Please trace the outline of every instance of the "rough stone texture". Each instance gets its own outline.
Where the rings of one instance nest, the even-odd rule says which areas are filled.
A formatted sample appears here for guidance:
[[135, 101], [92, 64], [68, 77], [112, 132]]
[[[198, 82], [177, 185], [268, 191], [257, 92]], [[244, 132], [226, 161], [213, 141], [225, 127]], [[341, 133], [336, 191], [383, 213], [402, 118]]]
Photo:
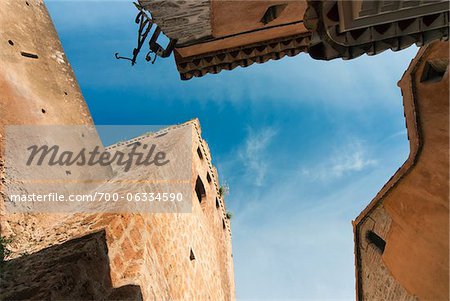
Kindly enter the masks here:
[[[92, 232], [105, 231], [112, 285], [118, 287], [131, 284], [140, 286], [144, 300], [234, 300], [234, 284], [230, 226], [223, 200], [218, 194], [219, 186], [216, 169], [212, 168], [208, 145], [201, 138], [201, 132], [197, 119], [164, 131], [170, 138], [170, 132], [182, 127], [192, 130], [192, 152], [193, 156], [192, 169], [192, 213], [106, 214], [80, 214], [60, 216], [60, 221], [48, 227], [41, 224], [31, 225], [26, 222], [9, 220], [9, 216], [6, 216], [6, 224], [10, 230], [9, 234], [13, 234], [17, 242], [12, 245], [15, 257], [26, 252], [32, 254], [40, 250], [78, 237]], [[206, 197], [200, 204], [194, 191], [195, 181], [199, 175], [206, 188]], [[195, 260], [190, 259], [191, 249], [195, 255]], [[45, 228], [45, 232], [35, 231], [35, 228]], [[202, 159], [197, 154], [197, 148], [201, 149]], [[151, 177], [142, 172], [142, 178]], [[208, 173], [212, 181], [208, 183]], [[154, 136], [162, 134], [158, 131]], [[216, 208], [216, 198], [219, 204]]]
[[[403, 301], [418, 300], [415, 296], [410, 295], [398, 282], [390, 273], [388, 269], [382, 260], [382, 254], [373, 244], [368, 242], [366, 238], [360, 241], [360, 261], [359, 274], [361, 278], [361, 287], [358, 298], [361, 300], [392, 300]], [[381, 237], [386, 240], [392, 221], [390, 217], [386, 212], [382, 206], [378, 206], [360, 226], [360, 233], [366, 233], [371, 230]]]
[[[0, 2], [0, 175], [1, 179], [0, 188], [2, 192], [6, 183], [4, 158], [5, 126], [10, 125], [92, 125], [92, 119], [70, 65], [65, 55], [55, 29], [42, 0], [30, 0], [24, 1], [6, 0]], [[59, 215], [29, 215], [15, 214], [8, 217], [16, 223], [26, 224], [36, 231], [44, 231], [36, 226], [44, 219], [46, 227], [60, 219]], [[2, 195], [0, 193], [0, 232], [9, 232], [10, 227], [5, 221]], [[84, 144], [83, 140], [73, 137], [72, 143]], [[21, 53], [37, 54], [37, 58], [28, 58]]]
[[111, 285], [107, 245], [104, 232], [99, 232], [66, 242], [62, 244], [44, 249], [36, 253], [11, 260], [1, 265], [0, 284], [0, 299], [5, 300], [97, 300], [106, 298], [108, 300], [142, 300], [142, 295], [138, 286], [129, 285], [114, 289]]
[[[198, 120], [193, 120], [178, 127], [187, 127], [192, 133], [192, 191], [192, 213], [126, 214], [11, 214], [4, 211], [4, 199], [0, 197], [0, 236], [14, 236], [14, 241], [7, 246], [14, 253], [2, 267], [2, 287], [0, 299], [18, 298], [59, 300], [64, 299], [80, 300], [97, 299], [144, 300], [231, 300], [235, 299], [230, 225], [223, 200], [219, 195], [219, 185], [217, 173], [211, 162], [208, 145], [201, 137], [201, 130]], [[38, 0], [19, 1], [7, 0], [0, 2], [0, 124], [2, 137], [7, 124], [91, 124], [92, 120], [71, 69], [65, 58], [57, 35], [42, 1]], [[197, 176], [201, 177], [206, 189], [206, 197], [201, 204], [197, 201], [194, 189]], [[49, 284], [57, 278], [63, 281], [61, 291]], [[37, 54], [38, 59], [21, 56], [21, 51]], [[0, 144], [0, 159], [3, 160], [4, 147], [2, 138]], [[197, 155], [197, 148], [201, 149], [202, 159]], [[194, 260], [190, 259], [191, 249], [195, 256]], [[24, 272], [24, 278], [14, 276]], [[2, 177], [1, 190], [6, 181]], [[4, 163], [0, 162], [2, 175]], [[216, 198], [220, 205], [216, 209]], [[206, 180], [209, 173], [210, 183]]]
[[167, 37], [178, 40], [178, 43], [184, 43], [204, 38], [210, 37], [212, 32], [211, 25], [211, 13], [210, 0], [198, 0], [194, 1], [188, 0], [173, 0], [169, 1], [163, 0], [139, 0], [140, 5], [150, 12], [154, 21], [162, 30]]
[[[435, 42], [421, 49], [398, 84], [402, 90], [408, 134], [411, 151], [407, 161], [388, 182], [369, 205], [354, 222], [357, 290], [357, 300], [449, 300], [449, 116], [449, 77], [448, 73], [449, 51], [448, 42]], [[422, 81], [426, 70], [424, 66], [439, 59], [439, 64], [444, 66], [444, 73], [432, 80]], [[386, 246], [383, 254], [367, 242], [366, 234], [371, 229], [386, 241]]]
[[[41, 0], [20, 1], [16, 0], [1, 0], [0, 15], [0, 100], [1, 128], [3, 132], [3, 126], [9, 124], [91, 124], [92, 120], [70, 65], [66, 57], [45, 6]], [[24, 52], [37, 55], [37, 59], [23, 56], [20, 52]]]

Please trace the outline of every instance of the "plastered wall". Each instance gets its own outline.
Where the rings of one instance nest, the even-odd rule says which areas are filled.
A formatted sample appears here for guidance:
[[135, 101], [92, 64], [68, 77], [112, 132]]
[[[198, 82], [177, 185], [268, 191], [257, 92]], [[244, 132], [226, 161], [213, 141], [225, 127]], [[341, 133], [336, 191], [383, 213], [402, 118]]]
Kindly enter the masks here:
[[[382, 189], [370, 204], [355, 221], [355, 242], [357, 294], [359, 300], [448, 300], [449, 296], [449, 77], [448, 72], [449, 50], [448, 42], [435, 42], [421, 49], [399, 82], [402, 91], [408, 135], [411, 149], [409, 158], [405, 163]], [[384, 252], [367, 238], [368, 231], [374, 231], [385, 243]]]

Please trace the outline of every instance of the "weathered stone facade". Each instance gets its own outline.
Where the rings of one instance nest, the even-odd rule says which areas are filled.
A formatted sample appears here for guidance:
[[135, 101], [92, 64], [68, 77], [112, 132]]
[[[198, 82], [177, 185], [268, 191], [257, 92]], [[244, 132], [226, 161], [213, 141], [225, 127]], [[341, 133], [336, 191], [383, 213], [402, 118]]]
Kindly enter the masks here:
[[[358, 300], [396, 300], [401, 301], [418, 300], [415, 296], [410, 295], [398, 282], [390, 273], [388, 269], [382, 260], [382, 253], [374, 243], [365, 238], [361, 241], [359, 246], [360, 250], [360, 261], [358, 273], [360, 278], [360, 286]], [[386, 212], [382, 206], [378, 206], [371, 214], [360, 227], [360, 232], [363, 233], [373, 232], [384, 239], [387, 237], [392, 221], [390, 217]]]
[[98, 232], [41, 250], [33, 254], [4, 262], [0, 285], [2, 300], [23, 300], [27, 299], [38, 300], [99, 300], [103, 299], [110, 300], [141, 300], [142, 296], [139, 286], [129, 285], [118, 288], [113, 288], [111, 283], [107, 244], [104, 232]]
[[398, 84], [402, 90], [408, 136], [410, 143], [410, 157], [382, 189], [376, 197], [354, 222], [356, 266], [357, 294], [358, 300], [448, 300], [449, 296], [449, 117], [449, 47], [448, 42], [435, 42], [421, 49]]
[[[190, 182], [193, 203], [191, 213], [129, 213], [27, 214], [6, 212], [4, 194], [0, 198], [0, 235], [4, 237], [12, 236], [13, 240], [7, 247], [13, 252], [6, 263], [1, 263], [0, 286], [0, 300], [26, 299], [71, 300], [102, 299], [131, 300], [229, 300], [235, 299], [230, 222], [227, 218], [224, 201], [219, 192], [219, 181], [206, 143], [201, 137], [199, 120], [194, 120], [154, 134], [154, 136], [183, 128], [191, 133], [192, 141], [192, 178]], [[44, 4], [41, 0], [16, 1], [8, 0], [0, 2], [0, 157], [2, 161], [5, 151], [4, 140], [5, 126], [12, 124], [47, 125], [63, 125], [92, 124], [92, 120]], [[197, 177], [201, 179], [205, 188], [205, 195], [200, 204], [196, 199], [195, 185]], [[1, 189], [10, 184], [2, 175]], [[107, 170], [99, 170], [105, 175], [113, 175]], [[81, 140], [72, 143], [85, 143]], [[4, 170], [3, 162], [0, 167]]]

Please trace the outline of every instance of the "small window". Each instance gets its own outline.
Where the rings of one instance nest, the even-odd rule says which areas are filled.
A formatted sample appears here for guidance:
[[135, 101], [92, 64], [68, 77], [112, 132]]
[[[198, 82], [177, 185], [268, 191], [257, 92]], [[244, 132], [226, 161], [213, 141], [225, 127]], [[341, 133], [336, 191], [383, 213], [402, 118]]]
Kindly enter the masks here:
[[195, 190], [198, 200], [200, 204], [202, 203], [205, 198], [206, 200], [206, 191], [202, 181], [201, 180], [199, 176], [198, 176], [196, 181]]
[[200, 147], [197, 148], [197, 153], [200, 159], [203, 160], [203, 155], [201, 151]]
[[449, 64], [449, 60], [445, 58], [441, 59], [435, 59], [427, 61], [423, 70], [422, 76], [421, 78], [421, 82], [428, 83], [438, 82], [441, 81], [444, 76]]
[[219, 209], [220, 208], [220, 204], [218, 198], [216, 198], [216, 209]]
[[212, 181], [211, 177], [208, 171], [207, 175], [207, 179], [208, 183], [211, 183]]
[[372, 244], [378, 249], [382, 255], [385, 249], [386, 243], [383, 238], [382, 238], [378, 235], [372, 231], [368, 231], [366, 235], [366, 239], [368, 240], [369, 244]]
[[286, 8], [287, 4], [280, 4], [278, 5], [273, 5], [269, 7], [268, 8], [263, 16], [260, 21], [262, 23], [265, 25], [271, 22], [280, 16], [281, 12]]
[[222, 222], [223, 228], [225, 231], [226, 227], [224, 219], [222, 219]]
[[192, 261], [196, 259], [195, 256], [194, 252], [193, 251], [191, 247], [190, 252], [190, 260]]
[[21, 52], [21, 55], [24, 57], [35, 59], [38, 59], [39, 58], [37, 54], [25, 52]]

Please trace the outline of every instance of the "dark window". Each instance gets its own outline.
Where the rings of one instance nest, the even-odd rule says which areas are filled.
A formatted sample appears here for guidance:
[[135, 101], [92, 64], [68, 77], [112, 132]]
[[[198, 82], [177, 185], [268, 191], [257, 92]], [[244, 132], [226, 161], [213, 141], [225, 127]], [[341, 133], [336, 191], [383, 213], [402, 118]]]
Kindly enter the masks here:
[[211, 183], [212, 181], [211, 177], [208, 171], [207, 175], [207, 179], [208, 183]]
[[39, 58], [37, 54], [30, 53], [26, 52], [21, 52], [21, 55], [28, 58], [37, 59]]
[[449, 60], [445, 58], [441, 58], [443, 59], [435, 59], [427, 61], [423, 70], [421, 81], [422, 82], [428, 83], [437, 82], [441, 81], [444, 76], [447, 69], [448, 68]]
[[280, 4], [278, 5], [273, 5], [269, 7], [268, 8], [263, 16], [260, 21], [262, 23], [265, 25], [269, 23], [279, 17], [282, 11], [286, 8], [287, 4]]
[[195, 256], [195, 255], [192, 249], [190, 249], [190, 260], [192, 261], [196, 259]]
[[197, 148], [197, 153], [200, 159], [203, 159], [203, 157], [200, 147]]
[[382, 253], [383, 253], [385, 249], [386, 243], [381, 237], [372, 231], [368, 231], [366, 235], [366, 238], [370, 244], [372, 244]]
[[220, 205], [219, 201], [216, 197], [216, 209], [219, 209]]
[[226, 227], [224, 219], [222, 219], [222, 222], [223, 228], [225, 231]]
[[195, 190], [197, 197], [199, 201], [199, 203], [203, 203], [202, 202], [206, 197], [206, 191], [202, 181], [201, 180], [199, 176], [198, 176], [196, 181]]

